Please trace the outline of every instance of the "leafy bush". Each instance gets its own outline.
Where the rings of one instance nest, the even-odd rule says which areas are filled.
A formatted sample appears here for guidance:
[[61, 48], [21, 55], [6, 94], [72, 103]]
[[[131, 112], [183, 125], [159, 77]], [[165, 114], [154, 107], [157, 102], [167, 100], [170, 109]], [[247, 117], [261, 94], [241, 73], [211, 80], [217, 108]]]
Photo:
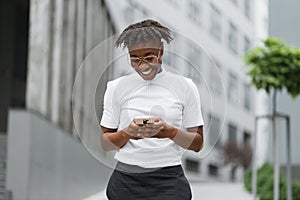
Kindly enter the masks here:
[[293, 199], [296, 200], [300, 200], [300, 181], [293, 181], [292, 187], [293, 189]]
[[[260, 200], [272, 200], [273, 198], [273, 177], [274, 179], [273, 172], [273, 167], [269, 164], [264, 164], [263, 166], [258, 169], [257, 180], [257, 193], [260, 198]], [[286, 191], [287, 185], [286, 180], [283, 174], [281, 172], [280, 174], [280, 194], [279, 199], [282, 200], [286, 200]], [[250, 193], [252, 190], [252, 174], [251, 170], [249, 170], [245, 173], [244, 182], [245, 187]], [[296, 200], [300, 200], [300, 181], [293, 181], [292, 185], [293, 189], [293, 199]]]

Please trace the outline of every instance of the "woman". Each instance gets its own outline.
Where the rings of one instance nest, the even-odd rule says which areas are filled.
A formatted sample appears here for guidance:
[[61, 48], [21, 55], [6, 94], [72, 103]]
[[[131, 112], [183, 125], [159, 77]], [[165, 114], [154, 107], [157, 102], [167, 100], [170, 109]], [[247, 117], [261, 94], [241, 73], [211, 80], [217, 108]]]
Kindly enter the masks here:
[[[101, 137], [101, 144], [104, 150], [117, 150], [114, 158], [118, 161], [107, 187], [107, 197], [111, 200], [120, 200], [124, 199], [135, 200], [143, 199], [164, 200], [187, 200], [192, 198], [190, 186], [183, 172], [181, 165], [181, 157], [184, 150], [200, 151], [203, 145], [203, 121], [201, 111], [200, 98], [196, 87], [192, 80], [166, 71], [162, 66], [162, 58], [164, 51], [163, 40], [169, 44], [172, 40], [170, 30], [156, 21], [148, 19], [128, 26], [121, 34], [115, 43], [117, 47], [122, 46], [128, 49], [130, 63], [136, 72], [109, 82], [104, 98], [104, 109], [101, 121], [101, 128], [103, 133]], [[146, 116], [140, 125], [140, 116]]]

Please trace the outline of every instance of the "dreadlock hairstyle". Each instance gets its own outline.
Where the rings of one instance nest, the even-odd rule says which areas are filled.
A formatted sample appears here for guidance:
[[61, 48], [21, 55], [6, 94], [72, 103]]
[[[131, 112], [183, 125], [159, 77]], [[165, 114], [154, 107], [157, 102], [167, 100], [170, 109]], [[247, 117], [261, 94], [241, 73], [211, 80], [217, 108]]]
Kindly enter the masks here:
[[116, 41], [115, 44], [116, 47], [120, 47], [123, 43], [123, 48], [132, 46], [133, 45], [142, 42], [146, 42], [150, 40], [158, 41], [159, 43], [163, 39], [168, 43], [170, 43], [173, 39], [170, 32], [171, 32], [168, 28], [162, 25], [158, 22], [154, 20], [149, 19], [133, 24], [130, 25], [126, 28], [125, 28]]

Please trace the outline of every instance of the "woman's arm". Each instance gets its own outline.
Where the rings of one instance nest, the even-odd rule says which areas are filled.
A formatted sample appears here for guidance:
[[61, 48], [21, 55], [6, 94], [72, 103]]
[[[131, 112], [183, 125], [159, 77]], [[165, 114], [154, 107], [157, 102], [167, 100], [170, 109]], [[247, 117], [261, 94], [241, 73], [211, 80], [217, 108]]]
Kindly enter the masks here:
[[163, 129], [157, 134], [152, 137], [163, 138], [168, 138], [172, 139], [175, 143], [182, 147], [186, 149], [192, 150], [196, 152], [199, 152], [203, 147], [204, 140], [203, 137], [203, 126], [202, 126], [187, 128], [187, 131], [184, 131], [171, 126], [164, 122]]
[[199, 127], [188, 128], [187, 131], [183, 131], [178, 129], [177, 130], [174, 137], [174, 135], [170, 135], [173, 136], [173, 141], [177, 144], [186, 149], [192, 150], [196, 152], [199, 152], [203, 147], [204, 140], [203, 139], [203, 126], [197, 126]]
[[120, 148], [125, 145], [130, 138], [130, 135], [126, 134], [123, 130], [119, 131], [116, 130], [118, 129], [112, 129], [101, 126], [102, 133], [101, 138], [101, 144], [102, 148], [106, 151], [114, 150], [118, 150]]
[[101, 126], [102, 132], [101, 139], [101, 143], [102, 147], [105, 151], [116, 150], [120, 149], [127, 143], [129, 139], [139, 139], [151, 137], [160, 138], [168, 138], [172, 139], [175, 143], [184, 148], [198, 152], [202, 149], [203, 145], [203, 126], [187, 128], [187, 131], [180, 130], [168, 124], [158, 117], [155, 124], [149, 126], [143, 127], [136, 124], [134, 119], [127, 128], [123, 129], [124, 130], [117, 131], [117, 129], [112, 129]]
[[136, 125], [134, 120], [133, 120], [128, 127], [122, 130], [118, 131], [116, 130], [118, 129], [112, 129], [105, 127], [101, 126], [102, 133], [101, 136], [101, 144], [102, 148], [106, 151], [115, 150], [117, 150], [121, 148], [127, 143], [129, 139], [141, 139], [141, 137], [139, 137], [140, 131], [140, 127], [137, 125]]

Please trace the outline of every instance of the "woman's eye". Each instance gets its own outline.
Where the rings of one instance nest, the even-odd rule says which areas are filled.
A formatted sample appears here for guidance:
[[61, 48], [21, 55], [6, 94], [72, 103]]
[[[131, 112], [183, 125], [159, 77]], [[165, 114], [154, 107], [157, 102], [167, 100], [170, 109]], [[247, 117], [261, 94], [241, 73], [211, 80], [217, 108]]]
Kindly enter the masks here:
[[154, 57], [147, 57], [145, 58], [146, 62], [148, 62], [152, 63], [156, 60], [155, 59]]
[[146, 63], [147, 62], [151, 62], [152, 60], [152, 58], [145, 58]]
[[140, 61], [140, 59], [136, 58], [131, 58], [131, 62], [135, 63], [139, 63]]

